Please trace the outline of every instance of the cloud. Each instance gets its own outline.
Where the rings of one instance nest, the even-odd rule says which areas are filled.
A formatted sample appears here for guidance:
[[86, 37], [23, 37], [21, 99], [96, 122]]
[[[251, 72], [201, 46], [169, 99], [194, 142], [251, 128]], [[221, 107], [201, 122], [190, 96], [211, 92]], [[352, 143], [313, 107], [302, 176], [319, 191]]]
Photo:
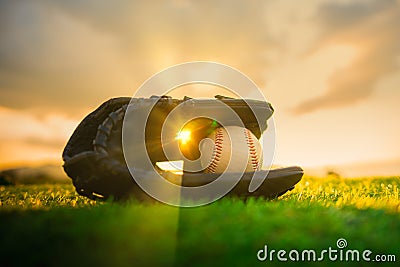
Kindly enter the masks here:
[[0, 48], [0, 105], [20, 109], [40, 106], [52, 110], [74, 112], [89, 108], [93, 108], [103, 101], [113, 96], [130, 95], [150, 76], [163, 68], [186, 61], [201, 60], [219, 61], [245, 71], [262, 86], [264, 82], [263, 71], [268, 65], [268, 61], [264, 54], [275, 46], [274, 42], [268, 35], [264, 18], [265, 6], [264, 1], [259, 1], [249, 4], [239, 1], [179, 1], [165, 2], [121, 1], [117, 4], [107, 1], [47, 1], [33, 2], [27, 1], [11, 2], [1, 1], [0, 8], [1, 39]]
[[53, 8], [40, 2], [23, 1], [10, 3], [1, 1], [0, 14], [1, 35], [0, 52], [0, 105], [13, 108], [24, 109], [36, 108], [40, 107], [44, 110], [80, 114], [84, 108], [93, 108], [100, 102], [112, 94], [113, 90], [119, 90], [124, 79], [119, 70], [121, 61], [116, 55], [113, 39], [95, 32], [85, 25], [57, 11]]
[[16, 110], [0, 107], [0, 124], [4, 126], [0, 134], [0, 140], [5, 141], [10, 139], [33, 140], [42, 140], [41, 144], [46, 140], [51, 143], [55, 140], [65, 140], [70, 135], [72, 131], [77, 125], [77, 121], [66, 118], [66, 117], [54, 114], [45, 116], [42, 118]]
[[[304, 113], [324, 108], [339, 107], [361, 101], [371, 95], [378, 80], [397, 68], [395, 61], [399, 53], [399, 42], [397, 26], [400, 18], [399, 3], [393, 0], [357, 1], [344, 2], [330, 1], [325, 2], [313, 1], [299, 8], [289, 1], [272, 2], [258, 1], [247, 3], [240, 1], [174, 1], [166, 2], [120, 1], [116, 4], [108, 1], [84, 1], [0, 1], [0, 105], [12, 108], [24, 109], [41, 108], [45, 110], [69, 113], [79, 118], [108, 98], [132, 94], [149, 76], [166, 67], [186, 61], [201, 60], [219, 61], [242, 70], [262, 88], [268, 87], [267, 75], [289, 56], [292, 61], [301, 61], [297, 54], [308, 49], [317, 53], [335, 44], [356, 46], [358, 50], [358, 57], [349, 65], [339, 70], [330, 78], [325, 92], [318, 95], [312, 95], [294, 108], [294, 113]], [[281, 88], [271, 88], [276, 91]]]
[[361, 1], [357, 0], [355, 1], [351, 1], [343, 2], [337, 1], [327, 2], [323, 4], [319, 7], [319, 15], [318, 19], [322, 20], [323, 25], [325, 29], [329, 29], [330, 34], [334, 31], [341, 31], [349, 26], [353, 26], [362, 23], [369, 18], [379, 13], [384, 12], [396, 6], [396, 0], [377, 0]]
[[322, 35], [317, 45], [322, 48], [334, 44], [344, 44], [356, 47], [357, 51], [357, 57], [349, 65], [338, 70], [331, 76], [328, 82], [327, 90], [322, 94], [318, 96], [313, 96], [299, 104], [293, 109], [295, 114], [302, 114], [326, 108], [335, 108], [354, 104], [368, 98], [373, 92], [377, 83], [386, 75], [394, 72], [399, 69], [398, 58], [400, 55], [400, 44], [399, 31], [397, 25], [400, 25], [400, 5], [395, 1], [383, 1], [353, 2], [345, 4], [335, 4], [331, 3], [320, 7], [320, 11], [318, 19], [322, 24], [327, 33]]
[[77, 125], [79, 121], [72, 120], [60, 115], [53, 114], [39, 118], [33, 115], [21, 111], [0, 107], [0, 123], [2, 126], [2, 131], [0, 131], [0, 153], [1, 165], [15, 161], [22, 161], [28, 158], [37, 160], [48, 159], [61, 158], [61, 152], [71, 134]]

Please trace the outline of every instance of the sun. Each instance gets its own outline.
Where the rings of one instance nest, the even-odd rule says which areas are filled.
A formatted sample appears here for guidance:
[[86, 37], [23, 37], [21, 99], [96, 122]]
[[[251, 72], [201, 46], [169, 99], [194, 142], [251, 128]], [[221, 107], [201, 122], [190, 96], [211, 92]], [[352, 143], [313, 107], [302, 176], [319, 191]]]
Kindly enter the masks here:
[[184, 145], [191, 140], [191, 131], [187, 130], [181, 130], [183, 131], [179, 131], [175, 139], [179, 141], [180, 141], [180, 143]]

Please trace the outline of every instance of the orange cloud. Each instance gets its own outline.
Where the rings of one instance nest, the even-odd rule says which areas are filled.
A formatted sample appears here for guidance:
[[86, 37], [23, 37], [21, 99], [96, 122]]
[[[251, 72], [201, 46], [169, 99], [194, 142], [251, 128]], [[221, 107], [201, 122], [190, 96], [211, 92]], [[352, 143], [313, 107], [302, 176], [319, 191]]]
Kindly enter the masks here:
[[375, 1], [364, 3], [328, 4], [322, 7], [318, 18], [328, 31], [328, 34], [324, 34], [320, 43], [321, 49], [334, 43], [341, 43], [353, 46], [358, 48], [358, 56], [351, 64], [336, 71], [330, 78], [327, 90], [322, 94], [316, 96], [312, 96], [306, 100], [296, 105], [293, 111], [297, 114], [302, 114], [325, 108], [335, 108], [350, 105], [363, 100], [370, 96], [375, 89], [378, 82], [387, 75], [393, 73], [399, 69], [399, 65], [396, 58], [400, 53], [400, 41], [398, 29], [396, 25], [400, 25], [400, 4], [395, 1], [389, 0], [387, 1]]
[[0, 134], [0, 166], [5, 166], [14, 162], [19, 162], [28, 160], [37, 161], [49, 160], [53, 161], [58, 158], [61, 158], [61, 152], [68, 138], [72, 133], [78, 122], [56, 114], [47, 114], [42, 118], [23, 112], [2, 107], [0, 107], [0, 125], [3, 125]]

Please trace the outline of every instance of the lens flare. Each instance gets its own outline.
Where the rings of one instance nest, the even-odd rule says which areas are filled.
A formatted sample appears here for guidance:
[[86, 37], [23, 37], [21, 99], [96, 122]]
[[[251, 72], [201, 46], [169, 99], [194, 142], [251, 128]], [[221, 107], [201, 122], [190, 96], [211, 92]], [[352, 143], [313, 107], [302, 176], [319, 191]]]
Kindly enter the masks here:
[[191, 131], [187, 130], [183, 130], [179, 132], [178, 133], [175, 139], [179, 141], [180, 141], [180, 143], [184, 145], [185, 144], [189, 141], [190, 141], [191, 137]]

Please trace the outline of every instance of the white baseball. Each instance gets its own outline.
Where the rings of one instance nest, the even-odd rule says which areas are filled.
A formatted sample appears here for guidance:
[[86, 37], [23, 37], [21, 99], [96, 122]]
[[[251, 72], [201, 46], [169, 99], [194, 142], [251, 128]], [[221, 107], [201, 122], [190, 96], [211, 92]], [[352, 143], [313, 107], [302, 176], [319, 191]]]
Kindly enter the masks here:
[[210, 173], [237, 172], [245, 171], [245, 172], [261, 170], [263, 156], [261, 144], [251, 131], [245, 128], [237, 126], [228, 126], [226, 127], [220, 127], [216, 129], [206, 138], [200, 142], [201, 162], [204, 171]]

